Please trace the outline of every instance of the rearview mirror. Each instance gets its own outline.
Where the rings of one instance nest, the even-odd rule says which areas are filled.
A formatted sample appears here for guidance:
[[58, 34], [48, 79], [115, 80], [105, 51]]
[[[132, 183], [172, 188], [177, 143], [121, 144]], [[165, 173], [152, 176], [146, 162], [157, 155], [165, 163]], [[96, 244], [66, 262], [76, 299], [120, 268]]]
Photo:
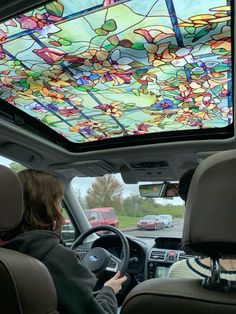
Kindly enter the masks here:
[[140, 195], [143, 197], [152, 198], [170, 198], [177, 197], [179, 196], [178, 189], [178, 183], [164, 182], [162, 183], [150, 184], [140, 185], [139, 188]]

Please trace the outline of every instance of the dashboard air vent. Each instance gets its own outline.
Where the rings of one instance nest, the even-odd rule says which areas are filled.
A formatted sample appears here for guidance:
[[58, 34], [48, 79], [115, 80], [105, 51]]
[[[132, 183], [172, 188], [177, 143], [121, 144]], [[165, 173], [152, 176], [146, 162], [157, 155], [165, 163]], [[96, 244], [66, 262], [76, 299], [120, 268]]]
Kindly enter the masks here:
[[179, 256], [178, 260], [180, 261], [183, 260], [188, 259], [194, 257], [192, 255], [188, 255], [183, 252], [184, 253], [180, 253]]
[[162, 250], [152, 250], [150, 255], [150, 259], [158, 260], [160, 261], [164, 261], [166, 256], [166, 251]]

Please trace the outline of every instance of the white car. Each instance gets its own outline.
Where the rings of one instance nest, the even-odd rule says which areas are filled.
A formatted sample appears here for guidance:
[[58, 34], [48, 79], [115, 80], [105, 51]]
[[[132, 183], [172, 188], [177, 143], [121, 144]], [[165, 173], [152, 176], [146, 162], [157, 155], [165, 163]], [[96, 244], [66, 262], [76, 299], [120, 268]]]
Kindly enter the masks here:
[[173, 217], [170, 215], [159, 215], [158, 218], [159, 216], [159, 220], [163, 221], [165, 228], [173, 227], [174, 226], [173, 221]]

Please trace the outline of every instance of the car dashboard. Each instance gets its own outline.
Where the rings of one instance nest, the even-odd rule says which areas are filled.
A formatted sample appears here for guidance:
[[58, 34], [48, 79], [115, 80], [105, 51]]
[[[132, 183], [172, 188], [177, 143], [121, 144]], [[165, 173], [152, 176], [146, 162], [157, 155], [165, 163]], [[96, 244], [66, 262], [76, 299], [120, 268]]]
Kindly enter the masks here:
[[193, 257], [193, 256], [187, 254], [182, 250], [181, 245], [181, 238], [167, 237], [159, 237], [155, 239], [155, 243], [147, 253], [147, 260], [145, 269], [146, 269], [145, 275], [145, 279], [158, 278], [166, 278], [168, 275], [169, 269], [172, 264], [178, 261], [184, 260]]
[[[127, 237], [130, 247], [130, 260], [127, 272], [132, 275], [133, 279], [138, 283], [145, 280], [153, 278], [166, 278], [170, 267], [173, 263], [193, 257], [193, 256], [187, 254], [182, 250], [181, 243], [181, 238], [173, 237], [158, 237], [154, 239], [154, 244], [148, 245], [143, 241], [139, 238], [128, 236]], [[121, 259], [122, 259], [122, 248], [120, 240], [116, 236], [112, 235], [106, 235], [98, 239], [93, 243], [92, 247], [100, 246], [108, 250], [112, 254]]]
[[[126, 236], [130, 247], [130, 259], [127, 272], [129, 274], [134, 285], [146, 280], [154, 278], [166, 278], [170, 267], [173, 263], [193, 257], [193, 256], [187, 254], [182, 250], [181, 243], [181, 238], [175, 237], [156, 237], [151, 243], [149, 238], [149, 245], [144, 239], [131, 236]], [[118, 237], [112, 234], [102, 235], [92, 243], [92, 248], [97, 247], [102, 247], [118, 258], [122, 259], [123, 254], [121, 241]], [[79, 255], [87, 253], [82, 249], [83, 253], [79, 248], [77, 251]]]

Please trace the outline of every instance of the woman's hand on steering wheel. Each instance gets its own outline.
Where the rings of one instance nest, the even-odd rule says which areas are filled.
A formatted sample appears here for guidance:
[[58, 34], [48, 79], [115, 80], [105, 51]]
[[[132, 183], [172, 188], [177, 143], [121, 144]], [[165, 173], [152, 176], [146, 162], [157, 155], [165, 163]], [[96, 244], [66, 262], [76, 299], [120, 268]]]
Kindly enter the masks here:
[[120, 291], [122, 287], [122, 283], [126, 281], [127, 279], [127, 277], [126, 276], [120, 277], [121, 275], [122, 274], [118, 271], [114, 277], [113, 277], [103, 285], [106, 286], [111, 287], [114, 291], [116, 295], [119, 291]]

